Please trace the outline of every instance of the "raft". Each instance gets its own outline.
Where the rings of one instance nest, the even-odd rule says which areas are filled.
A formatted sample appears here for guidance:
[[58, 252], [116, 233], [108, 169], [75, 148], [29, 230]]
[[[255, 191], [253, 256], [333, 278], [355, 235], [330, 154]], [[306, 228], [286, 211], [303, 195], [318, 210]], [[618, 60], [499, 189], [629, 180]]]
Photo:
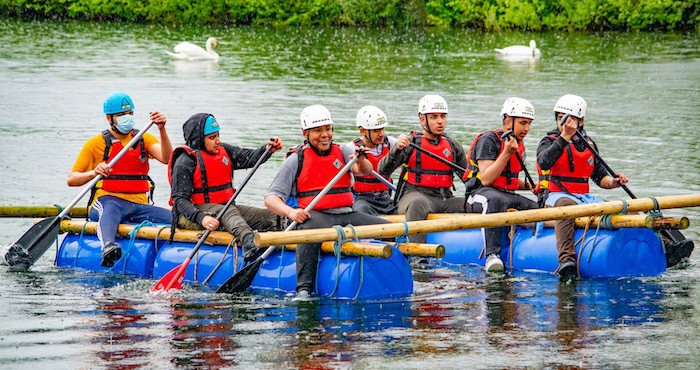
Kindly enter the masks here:
[[[602, 229], [598, 231], [594, 228], [587, 230], [584, 241], [576, 245], [579, 273], [581, 277], [592, 278], [607, 278], [656, 276], [666, 271], [666, 258], [662, 239], [650, 228], [623, 228], [612, 230]], [[517, 227], [511, 244], [508, 235], [510, 228], [506, 227], [501, 240], [502, 249], [500, 257], [507, 269], [555, 273], [558, 267], [558, 255], [554, 228], [544, 228], [537, 236], [533, 236], [533, 228]], [[427, 234], [427, 243], [438, 243], [445, 246], [445, 254], [442, 263], [448, 265], [484, 265], [486, 257], [482, 255], [484, 241], [481, 229], [462, 230]], [[574, 241], [578, 241], [584, 233], [584, 229], [576, 227]]]
[[[393, 246], [391, 258], [343, 256], [339, 260], [333, 255], [321, 254], [317, 276], [316, 295], [343, 300], [382, 300], [409, 297], [413, 292], [413, 278], [408, 260]], [[93, 271], [132, 275], [144, 278], [159, 279], [176, 267], [180, 266], [194, 248], [195, 243], [174, 241], [171, 245], [165, 240], [117, 238], [117, 242], [122, 246], [122, 256], [112, 268], [101, 267], [101, 244], [95, 235], [67, 233], [57, 251], [56, 265]], [[241, 247], [234, 247], [203, 245], [187, 267], [185, 275], [185, 282], [209, 285], [214, 289], [225, 282], [244, 266]], [[288, 293], [295, 292], [296, 282], [295, 251], [279, 249], [264, 261], [251, 285], [251, 290], [259, 292], [273, 292]]]

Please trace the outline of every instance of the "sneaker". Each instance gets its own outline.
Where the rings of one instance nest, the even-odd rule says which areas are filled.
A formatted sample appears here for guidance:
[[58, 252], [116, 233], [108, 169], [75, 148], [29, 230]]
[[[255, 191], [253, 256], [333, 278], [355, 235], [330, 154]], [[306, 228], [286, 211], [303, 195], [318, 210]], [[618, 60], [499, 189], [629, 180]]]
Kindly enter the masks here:
[[254, 243], [254, 233], [247, 233], [242, 238], [242, 249], [245, 263], [247, 264], [255, 260], [263, 253], [265, 249], [256, 247]]
[[504, 267], [503, 263], [497, 254], [490, 254], [492, 255], [488, 255], [486, 261], [485, 266], [485, 270], [488, 272], [502, 272], [504, 271]]
[[295, 297], [291, 300], [296, 301], [307, 301], [311, 300], [311, 295], [309, 291], [305, 289], [303, 289], [298, 292], [297, 293], [296, 297]]
[[120, 259], [122, 252], [120, 247], [117, 243], [113, 242], [107, 242], [102, 248], [102, 255], [101, 266], [110, 268], [114, 266], [114, 261]]
[[566, 261], [561, 263], [558, 270], [559, 277], [562, 282], [568, 281], [576, 279], [577, 275], [577, 270], [575, 261]]

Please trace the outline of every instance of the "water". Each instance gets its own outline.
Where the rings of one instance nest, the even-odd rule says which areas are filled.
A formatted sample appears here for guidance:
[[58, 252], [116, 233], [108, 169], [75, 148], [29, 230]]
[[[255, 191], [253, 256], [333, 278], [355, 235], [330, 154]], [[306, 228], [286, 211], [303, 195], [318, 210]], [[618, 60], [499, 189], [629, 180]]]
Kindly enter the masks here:
[[[478, 132], [497, 126], [500, 106], [507, 97], [520, 96], [533, 102], [538, 117], [526, 141], [528, 167], [534, 171], [534, 155], [539, 139], [554, 125], [551, 110], [556, 99], [567, 92], [581, 95], [589, 101], [587, 128], [611, 167], [626, 174], [637, 197], [700, 192], [700, 138], [695, 121], [700, 107], [700, 51], [698, 34], [629, 33], [573, 34], [478, 33], [473, 31], [332, 29], [180, 28], [123, 24], [0, 21], [0, 170], [0, 205], [67, 205], [80, 191], [66, 186], [65, 179], [84, 141], [106, 127], [100, 104], [109, 91], [124, 90], [136, 103], [137, 128], [143, 125], [149, 111], [159, 109], [168, 116], [167, 130], [174, 144], [183, 144], [181, 125], [192, 113], [209, 112], [218, 117], [224, 141], [249, 147], [262, 145], [267, 137], [280, 136], [288, 147], [300, 141], [298, 118], [304, 105], [326, 104], [336, 120], [336, 141], [355, 138], [354, 116], [361, 105], [375, 104], [387, 112], [393, 135], [417, 128], [416, 102], [426, 93], [443, 94], [450, 106], [448, 133], [467, 146]], [[282, 295], [219, 296], [190, 285], [170, 299], [148, 297], [153, 281], [55, 268], [52, 248], [28, 273], [13, 273], [0, 266], [0, 364], [3, 368], [74, 367], [411, 368], [441, 367], [592, 368], [698, 368], [700, 256], [693, 255], [689, 265], [652, 278], [581, 281], [574, 286], [560, 285], [552, 275], [521, 273], [505, 278], [488, 278], [477, 267], [435, 267], [415, 272], [415, 293], [409, 300], [365, 303], [322, 301], [298, 303]], [[163, 52], [183, 40], [203, 45], [208, 35], [220, 38], [220, 64], [171, 62]], [[239, 199], [245, 204], [262, 205], [262, 196], [283, 156], [279, 154], [263, 165]], [[544, 55], [536, 62], [513, 62], [497, 58], [492, 48], [525, 43], [533, 37]], [[33, 220], [2, 219], [0, 244], [10, 244], [31, 227]], [[683, 233], [697, 242], [700, 238], [700, 208], [668, 211], [664, 214], [690, 217], [692, 227]], [[153, 164], [152, 175], [157, 184], [155, 203], [166, 204], [168, 195], [165, 165]], [[604, 191], [594, 187], [593, 194], [609, 199], [626, 199], [622, 190]]]

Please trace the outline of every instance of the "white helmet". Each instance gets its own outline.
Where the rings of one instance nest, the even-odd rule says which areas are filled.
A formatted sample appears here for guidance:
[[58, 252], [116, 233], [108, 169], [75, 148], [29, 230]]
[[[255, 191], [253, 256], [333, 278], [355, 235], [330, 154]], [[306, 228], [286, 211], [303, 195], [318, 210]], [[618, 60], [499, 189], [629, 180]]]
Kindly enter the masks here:
[[317, 127], [328, 125], [333, 125], [333, 121], [330, 114], [329, 110], [325, 107], [321, 105], [312, 105], [303, 109], [300, 116], [301, 126], [302, 130], [305, 130]]
[[527, 100], [520, 98], [516, 97], [512, 97], [507, 99], [504, 103], [500, 113], [502, 118], [505, 119], [505, 115], [513, 117], [521, 117], [528, 118], [534, 120], [535, 118], [535, 111], [533, 105]]
[[361, 108], [358, 112], [356, 118], [356, 123], [357, 127], [361, 127], [370, 130], [383, 128], [389, 125], [387, 117], [383, 111], [375, 106], [369, 105]]
[[425, 95], [420, 99], [418, 109], [418, 114], [437, 113], [443, 113], [448, 114], [448, 107], [447, 103], [444, 98], [439, 95]]
[[570, 94], [566, 94], [558, 99], [553, 110], [556, 117], [556, 113], [560, 113], [569, 114], [574, 116], [578, 118], [582, 118], [586, 115], [587, 105], [586, 101], [582, 97], [575, 95]]

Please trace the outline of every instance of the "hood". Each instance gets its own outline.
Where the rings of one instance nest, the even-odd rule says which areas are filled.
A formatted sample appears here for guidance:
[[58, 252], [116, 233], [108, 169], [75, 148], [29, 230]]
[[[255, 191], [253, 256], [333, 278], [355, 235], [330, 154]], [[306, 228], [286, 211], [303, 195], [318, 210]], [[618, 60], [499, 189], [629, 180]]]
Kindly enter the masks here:
[[201, 150], [204, 146], [204, 128], [206, 120], [212, 114], [204, 113], [197, 113], [186, 120], [186, 121], [183, 125], [183, 133], [186, 145], [193, 149], [197, 149]]

